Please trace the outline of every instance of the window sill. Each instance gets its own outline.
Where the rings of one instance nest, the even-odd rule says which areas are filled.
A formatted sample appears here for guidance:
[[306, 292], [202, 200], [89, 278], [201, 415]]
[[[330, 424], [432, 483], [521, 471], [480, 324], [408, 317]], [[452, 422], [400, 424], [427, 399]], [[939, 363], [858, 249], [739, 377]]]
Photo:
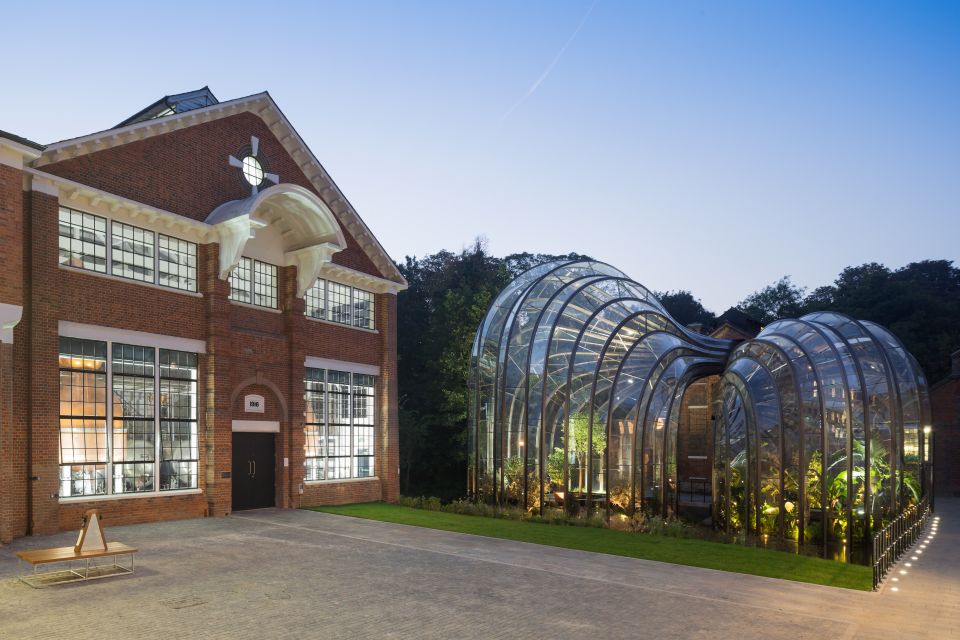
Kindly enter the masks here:
[[77, 503], [99, 501], [109, 501], [129, 499], [156, 498], [203, 494], [203, 489], [192, 489], [143, 492], [137, 493], [81, 496], [59, 497], [59, 504]]
[[358, 327], [351, 324], [340, 323], [324, 319], [314, 317], [304, 314], [304, 317], [311, 321], [327, 325], [357, 330], [358, 331], [374, 334], [380, 334], [379, 330], [375, 329], [370, 329], [362, 327]]
[[282, 313], [282, 310], [275, 308], [257, 305], [255, 304], [232, 300], [229, 300], [230, 304], [238, 307], [262, 311], [271, 313], [280, 314]]
[[115, 275], [62, 264], [58, 264], [60, 269], [66, 271], [79, 274], [90, 275], [118, 282], [143, 286], [156, 290], [178, 294], [196, 298], [202, 298], [203, 294], [199, 292], [195, 292], [161, 285], [154, 283], [136, 280]]
[[372, 477], [339, 479], [315, 480], [304, 481], [305, 486], [313, 486], [334, 484], [363, 482], [372, 481], [380, 481], [376, 475]]

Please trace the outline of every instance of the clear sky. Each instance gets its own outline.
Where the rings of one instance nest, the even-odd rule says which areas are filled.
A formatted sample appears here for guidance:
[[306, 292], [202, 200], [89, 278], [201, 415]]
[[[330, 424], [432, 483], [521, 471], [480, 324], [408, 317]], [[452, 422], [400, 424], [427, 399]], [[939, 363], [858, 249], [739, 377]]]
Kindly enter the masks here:
[[308, 2], [18, 3], [4, 7], [4, 82], [0, 100], [0, 128], [45, 143], [108, 128], [162, 96], [208, 85], [222, 101], [268, 89], [394, 259], [463, 247], [482, 235], [493, 253], [577, 251], [607, 261], [654, 290], [689, 289], [717, 312], [786, 274], [805, 287], [828, 284], [844, 266], [877, 260], [893, 267], [924, 258], [960, 259], [960, 3], [862, 2], [543, 2]]

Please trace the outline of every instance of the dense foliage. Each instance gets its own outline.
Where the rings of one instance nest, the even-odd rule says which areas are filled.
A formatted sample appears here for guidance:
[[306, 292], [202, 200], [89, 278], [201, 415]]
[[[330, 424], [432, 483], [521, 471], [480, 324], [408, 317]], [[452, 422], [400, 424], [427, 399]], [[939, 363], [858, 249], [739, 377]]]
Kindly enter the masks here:
[[[435, 495], [446, 501], [464, 496], [465, 489], [466, 429], [469, 355], [475, 333], [493, 299], [512, 278], [531, 267], [551, 259], [583, 257], [520, 253], [501, 258], [491, 256], [479, 241], [459, 253], [444, 251], [421, 258], [408, 257], [400, 267], [410, 286], [398, 299], [398, 365], [399, 375], [401, 492], [408, 495]], [[874, 321], [891, 329], [918, 359], [932, 383], [946, 375], [950, 353], [960, 346], [960, 270], [947, 260], [915, 262], [894, 271], [875, 263], [845, 269], [833, 284], [817, 288], [808, 294], [786, 277], [746, 298], [737, 307], [765, 324], [782, 317], [798, 317], [807, 312], [827, 309]], [[690, 291], [657, 292], [667, 311], [682, 324], [700, 323], [708, 330], [717, 319]]]

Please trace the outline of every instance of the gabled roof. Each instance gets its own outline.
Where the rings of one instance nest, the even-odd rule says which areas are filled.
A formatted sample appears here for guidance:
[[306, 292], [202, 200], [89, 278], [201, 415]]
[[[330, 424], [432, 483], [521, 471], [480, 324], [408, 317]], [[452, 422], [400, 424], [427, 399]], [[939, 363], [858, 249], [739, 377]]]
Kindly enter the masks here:
[[[386, 278], [405, 288], [407, 283], [393, 261], [313, 153], [287, 119], [267, 91], [253, 95], [179, 112], [139, 120], [103, 131], [47, 145], [39, 158], [31, 164], [34, 168], [178, 130], [245, 112], [249, 112], [261, 118], [337, 217], [340, 222], [355, 239], [361, 248]], [[159, 101], [133, 118], [137, 118], [162, 101]]]
[[174, 95], [165, 96], [117, 125], [113, 128], [119, 128], [131, 124], [169, 115], [181, 113], [219, 103], [219, 102], [206, 85], [201, 89]]
[[0, 137], [12, 141], [39, 151], [45, 150], [45, 145], [41, 144], [6, 131], [0, 130]]

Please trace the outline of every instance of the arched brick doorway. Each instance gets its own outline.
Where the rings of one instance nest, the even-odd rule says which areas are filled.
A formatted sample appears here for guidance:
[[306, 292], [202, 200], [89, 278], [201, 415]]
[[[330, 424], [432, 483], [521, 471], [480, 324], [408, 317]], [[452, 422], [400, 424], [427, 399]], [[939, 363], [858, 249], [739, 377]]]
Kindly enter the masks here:
[[233, 511], [277, 506], [279, 502], [279, 489], [283, 485], [284, 461], [278, 453], [283, 450], [285, 429], [288, 419], [286, 402], [276, 385], [261, 375], [241, 382], [235, 389], [231, 398], [232, 413], [231, 468], [231, 507]]

